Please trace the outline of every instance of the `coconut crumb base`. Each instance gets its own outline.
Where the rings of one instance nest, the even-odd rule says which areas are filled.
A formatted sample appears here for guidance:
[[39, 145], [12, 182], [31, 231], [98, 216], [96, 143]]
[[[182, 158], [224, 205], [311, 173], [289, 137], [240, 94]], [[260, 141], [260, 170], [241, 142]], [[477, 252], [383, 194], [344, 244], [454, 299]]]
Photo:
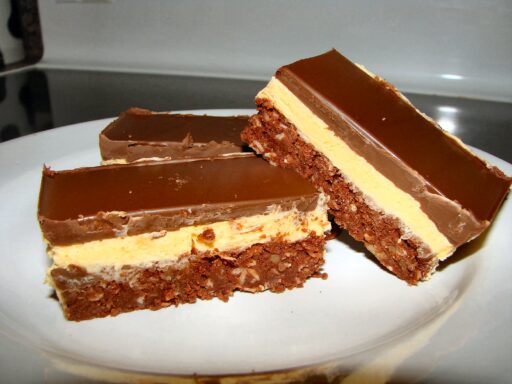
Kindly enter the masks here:
[[124, 266], [115, 280], [104, 275], [89, 273], [83, 268], [72, 264], [64, 268], [55, 268], [51, 270], [49, 277], [56, 291], [67, 319], [77, 321], [108, 316], [115, 316], [121, 313], [142, 309], [156, 310], [170, 306], [194, 302], [199, 299], [206, 300], [216, 298], [226, 301], [237, 291], [258, 292], [268, 290], [276, 293], [302, 286], [309, 277], [328, 277], [320, 271], [324, 261], [325, 237], [311, 233], [303, 240], [291, 243], [278, 239], [262, 244], [256, 244], [242, 251], [221, 252], [211, 251], [184, 255], [179, 263], [162, 267], [156, 264], [150, 267]]
[[272, 164], [285, 168], [293, 169], [325, 193], [329, 198], [328, 206], [335, 222], [355, 239], [364, 243], [365, 247], [390, 271], [410, 284], [416, 284], [420, 281], [427, 279], [437, 266], [437, 259], [433, 258], [427, 246], [417, 239], [405, 233], [398, 219], [372, 208], [366, 201], [364, 195], [354, 186], [347, 182], [340, 171], [323, 155], [301, 138], [295, 126], [291, 123], [266, 100], [257, 99], [258, 113], [250, 118], [248, 127], [242, 132], [242, 139]]

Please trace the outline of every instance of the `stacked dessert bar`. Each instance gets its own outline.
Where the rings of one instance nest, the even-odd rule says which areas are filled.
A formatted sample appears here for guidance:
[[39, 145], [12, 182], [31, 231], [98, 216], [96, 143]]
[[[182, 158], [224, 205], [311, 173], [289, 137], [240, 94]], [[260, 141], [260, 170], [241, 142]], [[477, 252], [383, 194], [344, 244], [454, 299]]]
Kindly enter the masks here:
[[322, 55], [299, 61], [280, 68], [268, 84], [256, 97], [258, 111], [242, 134], [242, 138], [256, 151], [273, 164], [295, 170], [328, 196], [329, 210], [338, 224], [366, 246], [384, 266], [399, 277], [412, 284], [429, 277], [440, 261], [451, 255], [457, 247], [481, 234], [490, 224], [510, 188], [511, 179], [475, 155], [459, 140], [441, 129], [434, 121], [420, 112], [390, 84], [333, 50]]
[[[250, 118], [176, 115], [131, 108], [100, 133], [100, 149], [104, 166], [57, 172], [44, 168], [37, 214], [52, 263], [46, 280], [55, 288], [67, 319], [82, 320], [146, 308], [154, 309], [216, 297], [226, 300], [237, 290], [253, 292], [268, 290], [275, 292], [302, 286], [309, 277], [326, 276], [320, 271], [324, 262], [325, 240], [330, 228], [327, 210], [341, 227], [366, 246], [388, 270], [413, 285], [429, 277], [440, 261], [451, 255], [457, 247], [481, 234], [490, 224], [510, 188], [511, 179], [470, 152], [459, 140], [445, 132], [433, 121], [421, 113], [391, 85], [360, 66], [355, 65], [335, 51], [282, 67], [256, 97], [258, 113]], [[250, 153], [241, 138], [263, 158]]]
[[321, 274], [320, 269], [323, 263], [325, 233], [329, 229], [324, 198], [310, 185], [294, 173], [268, 165], [265, 161], [254, 156], [177, 162], [167, 161], [126, 165], [115, 165], [56, 172], [44, 169], [42, 182], [39, 219], [53, 262], [48, 274], [48, 281], [55, 289], [68, 319], [80, 320], [146, 308], [156, 309], [172, 305], [217, 297], [225, 300], [236, 290], [256, 292], [266, 290], [278, 292], [302, 285], [308, 277]]

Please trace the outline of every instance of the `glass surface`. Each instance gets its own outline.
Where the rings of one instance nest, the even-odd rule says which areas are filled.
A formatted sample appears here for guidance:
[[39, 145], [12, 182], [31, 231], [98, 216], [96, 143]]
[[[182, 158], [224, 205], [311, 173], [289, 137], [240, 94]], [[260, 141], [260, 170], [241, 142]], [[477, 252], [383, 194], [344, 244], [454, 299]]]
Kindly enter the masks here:
[[[261, 81], [161, 75], [62, 70], [31, 70], [0, 77], [0, 141], [5, 141], [28, 134], [75, 123], [117, 116], [121, 112], [134, 106], [160, 111], [224, 108], [254, 108], [254, 96], [266, 83]], [[507, 103], [428, 95], [405, 94], [417, 108], [439, 122], [448, 131], [462, 139], [465, 143], [484, 150], [512, 163], [512, 151], [509, 146], [512, 141], [512, 104]]]

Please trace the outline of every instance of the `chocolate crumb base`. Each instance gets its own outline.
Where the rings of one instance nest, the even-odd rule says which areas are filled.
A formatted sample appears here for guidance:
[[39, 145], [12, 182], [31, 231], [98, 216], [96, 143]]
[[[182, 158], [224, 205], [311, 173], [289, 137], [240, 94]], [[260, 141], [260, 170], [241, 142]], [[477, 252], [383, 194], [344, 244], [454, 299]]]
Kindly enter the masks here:
[[257, 99], [258, 113], [250, 118], [249, 124], [242, 133], [242, 139], [250, 145], [257, 153], [261, 154], [270, 162], [281, 167], [293, 169], [329, 196], [328, 208], [336, 223], [346, 230], [353, 238], [364, 243], [367, 249], [390, 271], [410, 284], [415, 284], [427, 278], [437, 265], [437, 259], [433, 258], [427, 246], [417, 239], [411, 238], [405, 240], [397, 219], [369, 207], [365, 202], [363, 194], [347, 182], [337, 168], [323, 155], [316, 151], [312, 145], [304, 141], [299, 135], [295, 126], [291, 123], [266, 100]]
[[234, 291], [260, 292], [266, 290], [278, 292], [302, 286], [309, 277], [328, 277], [321, 270], [324, 260], [325, 238], [311, 233], [305, 239], [291, 243], [278, 239], [262, 244], [256, 244], [242, 251], [224, 252], [211, 251], [193, 254], [182, 258], [175, 264], [163, 267], [157, 265], [147, 268], [124, 266], [116, 279], [108, 279], [103, 275], [91, 274], [79, 266], [70, 265], [66, 268], [55, 268], [49, 274], [57, 293], [67, 319], [77, 321], [108, 316], [115, 316], [121, 313], [142, 309], [156, 310], [173, 305], [193, 303], [198, 299], [208, 300], [216, 297], [226, 302]]

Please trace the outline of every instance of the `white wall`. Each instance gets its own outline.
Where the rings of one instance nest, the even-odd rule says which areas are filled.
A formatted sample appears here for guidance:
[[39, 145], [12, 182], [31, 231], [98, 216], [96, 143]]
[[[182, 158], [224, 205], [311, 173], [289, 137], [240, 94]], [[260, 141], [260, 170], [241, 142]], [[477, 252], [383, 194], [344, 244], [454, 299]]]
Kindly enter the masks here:
[[[353, 60], [359, 62], [398, 85], [403, 90], [408, 91], [512, 101], [512, 1], [508, 0], [351, 0], [339, 1], [201, 0], [98, 1], [44, 0], [39, 2], [45, 49], [43, 65], [57, 67], [174, 73], [263, 79], [269, 77], [277, 67], [303, 57], [314, 55], [334, 47]], [[457, 79], [445, 79], [442, 75], [456, 75]]]

